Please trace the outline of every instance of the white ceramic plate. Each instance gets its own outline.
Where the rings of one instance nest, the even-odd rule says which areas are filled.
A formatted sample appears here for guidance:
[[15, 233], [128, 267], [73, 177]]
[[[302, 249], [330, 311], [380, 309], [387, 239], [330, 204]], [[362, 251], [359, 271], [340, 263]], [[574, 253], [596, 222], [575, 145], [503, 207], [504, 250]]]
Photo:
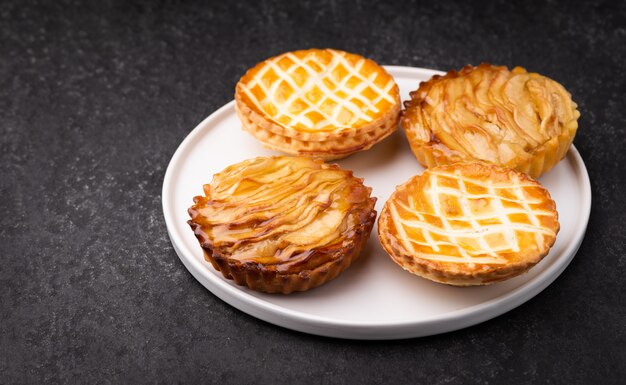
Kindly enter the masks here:
[[[181, 144], [171, 160], [165, 176], [162, 195], [165, 220], [172, 243], [182, 262], [198, 281], [222, 300], [253, 316], [277, 325], [304, 332], [326, 336], [357, 339], [393, 339], [423, 336], [451, 331], [479, 323], [502, 314], [520, 305], [540, 292], [556, 279], [573, 258], [583, 239], [591, 207], [590, 183], [585, 165], [573, 146], [565, 159], [539, 180], [555, 199], [560, 217], [561, 229], [556, 242], [549, 255], [526, 274], [501, 283], [484, 287], [459, 288], [434, 283], [405, 272], [390, 259], [379, 244], [376, 226], [359, 260], [335, 280], [307, 292], [288, 295], [274, 295], [255, 292], [227, 280], [208, 263], [204, 261], [202, 250], [186, 222], [188, 218], [187, 210], [194, 196], [202, 194], [202, 185], [210, 182], [212, 175], [229, 165], [257, 156], [278, 154], [262, 147], [258, 141], [242, 130], [234, 109], [234, 102], [230, 102], [200, 123]], [[355, 176], [364, 177], [366, 184], [373, 187], [373, 195], [378, 197], [376, 208], [378, 212], [397, 185], [423, 170], [411, 153], [403, 133], [399, 131], [368, 151], [358, 153], [338, 162], [342, 167], [354, 170]], [[420, 81], [426, 80], [439, 71], [415, 68], [390, 66], [386, 69], [394, 76], [400, 88], [402, 100], [408, 99], [408, 92], [417, 88]]]

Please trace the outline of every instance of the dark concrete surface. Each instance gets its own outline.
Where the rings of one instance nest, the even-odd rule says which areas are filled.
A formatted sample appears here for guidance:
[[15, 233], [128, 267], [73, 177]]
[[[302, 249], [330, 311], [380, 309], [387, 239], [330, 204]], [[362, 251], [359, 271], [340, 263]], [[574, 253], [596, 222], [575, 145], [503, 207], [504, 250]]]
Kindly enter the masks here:
[[[337, 1], [269, 2], [149, 2], [1, 1], [0, 16], [0, 383], [278, 383], [579, 384], [626, 384], [625, 238], [626, 184], [626, 3], [622, 1], [556, 2], [341, 2]], [[309, 336], [267, 324], [230, 307], [208, 292], [187, 272], [172, 249], [162, 217], [160, 192], [165, 169], [176, 147], [198, 122], [232, 98], [234, 85], [247, 67], [280, 52], [308, 47], [335, 47], [364, 55], [381, 63], [447, 69], [484, 61], [511, 66], [519, 65], [554, 78], [570, 89], [582, 113], [575, 143], [587, 165], [592, 182], [593, 206], [586, 239], [573, 263], [549, 288], [527, 303], [498, 318], [464, 330], [426, 338], [399, 341], [359, 342]]]

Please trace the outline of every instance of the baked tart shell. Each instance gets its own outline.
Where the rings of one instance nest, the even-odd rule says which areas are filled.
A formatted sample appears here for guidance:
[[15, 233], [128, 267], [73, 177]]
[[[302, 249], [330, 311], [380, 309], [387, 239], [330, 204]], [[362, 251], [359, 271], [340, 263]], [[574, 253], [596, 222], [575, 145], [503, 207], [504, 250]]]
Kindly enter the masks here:
[[281, 127], [257, 113], [236, 97], [236, 112], [242, 124], [242, 128], [260, 141], [266, 148], [297, 156], [306, 156], [318, 158], [326, 161], [344, 158], [356, 152], [368, 150], [396, 131], [398, 126], [400, 111], [400, 104], [388, 111], [384, 117], [378, 121], [357, 130], [344, 131], [339, 133], [330, 140], [303, 140], [280, 133], [286, 133]]
[[353, 262], [357, 260], [370, 235], [376, 216], [376, 212], [372, 211], [368, 219], [353, 235], [354, 239], [346, 244], [337, 244], [322, 250], [316, 250], [315, 253], [324, 254], [331, 261], [313, 269], [305, 270], [295, 273], [282, 273], [272, 269], [267, 269], [264, 265], [253, 263], [244, 263], [229, 258], [216, 252], [200, 231], [196, 231], [200, 226], [190, 220], [188, 222], [201, 245], [204, 253], [205, 260], [210, 263], [216, 270], [222, 273], [225, 278], [233, 280], [236, 284], [247, 287], [253, 290], [269, 293], [289, 294], [293, 292], [302, 292], [324, 284], [334, 279], [351, 266]]

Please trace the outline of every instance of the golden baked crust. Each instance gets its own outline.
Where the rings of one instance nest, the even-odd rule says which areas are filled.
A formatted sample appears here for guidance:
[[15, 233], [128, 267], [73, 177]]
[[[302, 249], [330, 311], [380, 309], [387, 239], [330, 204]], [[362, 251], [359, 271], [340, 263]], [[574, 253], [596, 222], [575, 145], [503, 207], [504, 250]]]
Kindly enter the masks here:
[[529, 73], [519, 66], [510, 71], [505, 67], [482, 64], [477, 67], [467, 66], [459, 71], [451, 71], [443, 76], [436, 75], [428, 81], [420, 84], [419, 89], [411, 93], [411, 100], [406, 102], [401, 124], [405, 130], [413, 152], [420, 163], [427, 167], [463, 161], [484, 161], [515, 169], [536, 178], [549, 170], [565, 156], [574, 138], [578, 127], [577, 120], [580, 115], [569, 93], [558, 82], [535, 73]]
[[358, 55], [331, 49], [310, 49], [285, 53], [261, 62], [247, 72], [237, 84], [235, 95], [237, 113], [244, 129], [261, 141], [267, 147], [291, 154], [311, 156], [326, 159], [338, 159], [359, 151], [368, 149], [396, 130], [400, 111], [399, 90], [392, 77], [381, 67], [374, 62]]
[[351, 171], [305, 157], [259, 157], [230, 166], [214, 176], [212, 182], [204, 187], [205, 196], [194, 197], [194, 204], [189, 210], [189, 223], [204, 251], [206, 259], [227, 278], [255, 290], [273, 293], [288, 293], [307, 290], [333, 279], [355, 260], [369, 237], [376, 215], [374, 208], [376, 199], [370, 197], [371, 188], [364, 186], [361, 179], [353, 176]]
[[507, 279], [525, 272], [540, 261], [554, 244], [559, 228], [558, 216], [554, 202], [546, 189], [525, 174], [509, 169], [485, 163], [458, 163], [428, 169], [398, 187], [386, 203], [379, 218], [379, 238], [384, 248], [396, 263], [409, 272], [440, 283], [461, 286], [489, 284]]

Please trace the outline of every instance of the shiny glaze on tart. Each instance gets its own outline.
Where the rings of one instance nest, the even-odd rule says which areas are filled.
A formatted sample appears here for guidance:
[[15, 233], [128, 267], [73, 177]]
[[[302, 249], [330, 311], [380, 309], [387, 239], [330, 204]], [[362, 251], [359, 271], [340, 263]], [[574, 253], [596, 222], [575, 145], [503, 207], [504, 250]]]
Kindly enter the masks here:
[[437, 75], [428, 81], [421, 83], [418, 89], [410, 94], [412, 99], [406, 102], [401, 124], [405, 130], [413, 152], [420, 163], [427, 167], [463, 161], [483, 161], [515, 169], [536, 178], [549, 170], [565, 156], [577, 132], [579, 112], [569, 93], [557, 82], [536, 73], [530, 73], [519, 66], [510, 71], [506, 67], [482, 64], [476, 67], [468, 65], [459, 71], [451, 71], [442, 76]]
[[370, 197], [371, 188], [364, 186], [361, 179], [354, 177], [350, 171], [305, 157], [259, 157], [230, 166], [214, 176], [212, 182], [204, 186], [204, 196], [195, 197], [193, 206], [189, 209], [190, 225], [205, 252], [205, 258], [227, 278], [256, 290], [273, 293], [287, 293], [307, 290], [333, 279], [354, 261], [369, 237], [376, 215], [374, 208], [376, 199]]
[[325, 159], [342, 158], [355, 152], [368, 149], [396, 130], [400, 111], [399, 90], [393, 78], [381, 67], [374, 62], [358, 55], [331, 49], [310, 49], [285, 53], [261, 62], [247, 72], [237, 84], [235, 97], [237, 112], [244, 129], [257, 138], [267, 147], [295, 155], [313, 156]]
[[498, 166], [482, 163], [458, 163], [428, 169], [398, 187], [386, 203], [379, 218], [379, 237], [384, 248], [394, 261], [404, 269], [412, 273], [440, 283], [462, 286], [489, 284], [507, 279], [525, 272], [547, 255], [556, 238], [559, 228], [558, 216], [554, 202], [546, 189], [525, 174]]

